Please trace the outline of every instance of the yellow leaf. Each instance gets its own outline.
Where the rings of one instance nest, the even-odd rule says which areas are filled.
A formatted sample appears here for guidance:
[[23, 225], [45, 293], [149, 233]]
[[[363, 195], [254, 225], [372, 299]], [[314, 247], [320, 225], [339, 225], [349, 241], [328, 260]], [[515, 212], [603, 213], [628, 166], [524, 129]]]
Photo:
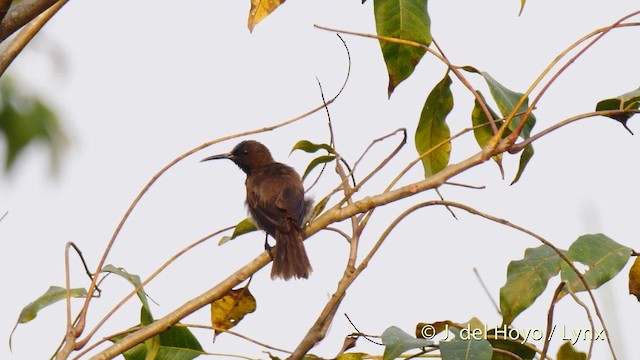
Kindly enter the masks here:
[[256, 300], [250, 292], [247, 286], [240, 289], [233, 289], [221, 298], [211, 303], [211, 320], [215, 333], [214, 337], [221, 332], [228, 330], [238, 324], [247, 314], [255, 311], [256, 307]]
[[630, 270], [629, 275], [629, 293], [635, 295], [639, 302], [640, 300], [640, 257], [636, 257], [635, 261]]
[[265, 18], [286, 0], [251, 0], [251, 6], [248, 21], [248, 27], [251, 33], [254, 27], [261, 21]]

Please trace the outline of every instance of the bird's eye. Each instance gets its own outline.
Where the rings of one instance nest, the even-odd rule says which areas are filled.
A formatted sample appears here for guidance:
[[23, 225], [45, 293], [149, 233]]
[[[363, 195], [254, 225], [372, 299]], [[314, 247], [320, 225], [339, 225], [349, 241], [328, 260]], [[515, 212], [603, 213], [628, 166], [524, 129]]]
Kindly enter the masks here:
[[248, 155], [249, 151], [248, 153], [248, 150], [243, 150], [242, 154], [243, 152], [243, 155]]

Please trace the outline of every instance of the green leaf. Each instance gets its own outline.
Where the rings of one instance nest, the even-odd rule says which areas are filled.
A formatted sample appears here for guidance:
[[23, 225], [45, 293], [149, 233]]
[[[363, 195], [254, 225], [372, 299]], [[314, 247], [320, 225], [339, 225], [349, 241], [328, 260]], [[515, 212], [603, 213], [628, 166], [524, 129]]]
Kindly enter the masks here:
[[545, 245], [534, 248], [529, 248], [525, 250], [525, 254], [523, 259], [510, 262], [507, 269], [507, 280], [504, 286], [500, 290], [500, 307], [503, 318], [503, 324], [511, 324], [515, 317], [532, 305], [536, 298], [540, 296], [547, 286], [549, 279], [557, 275], [561, 268], [562, 259], [554, 250]]
[[[489, 87], [491, 93], [503, 117], [507, 117], [514, 109], [517, 104], [524, 95], [523, 93], [515, 92], [505, 87], [494, 79], [486, 72], [479, 73], [484, 77]], [[530, 114], [528, 117], [520, 135], [524, 139], [528, 139], [536, 121], [534, 115]], [[509, 125], [509, 129], [512, 131], [516, 129], [524, 116], [523, 114], [514, 117], [514, 118]], [[517, 110], [516, 113], [524, 113], [528, 108], [528, 97]]]
[[306, 140], [301, 140], [296, 143], [293, 147], [290, 153], [296, 150], [300, 150], [304, 151], [308, 153], [314, 153], [320, 150], [325, 150], [331, 154], [335, 154], [335, 150], [331, 146], [327, 144], [316, 144]]
[[[17, 323], [26, 323], [36, 318], [38, 312], [43, 309], [57, 302], [66, 298], [67, 292], [64, 287], [50, 286], [46, 292], [35, 300], [23, 308], [20, 314]], [[70, 289], [70, 296], [73, 298], [85, 297], [87, 294], [86, 289], [81, 288]]]
[[[141, 283], [140, 277], [137, 275], [129, 273], [123, 268], [117, 267], [113, 265], [109, 264], [104, 266], [101, 272], [106, 273], [111, 273], [119, 276], [130, 282], [133, 286], [137, 288]], [[142, 304], [144, 309], [148, 312], [149, 316], [151, 314], [151, 310], [148, 303], [148, 299], [146, 294], [142, 288], [136, 293], [140, 300]], [[147, 323], [143, 322], [145, 325], [151, 322], [154, 319], [152, 319]]]
[[[447, 116], [453, 108], [453, 97], [450, 88], [452, 82], [448, 74], [433, 88], [428, 96], [423, 107], [415, 136], [415, 143], [418, 154], [422, 155], [444, 141], [450, 138], [450, 130], [445, 120]], [[421, 158], [426, 178], [444, 169], [449, 163], [451, 148], [451, 142], [447, 143], [438, 147], [428, 155]]]
[[303, 181], [316, 166], [333, 161], [336, 157], [333, 155], [324, 155], [326, 156], [321, 156], [314, 159], [313, 159], [307, 167], [302, 177]]
[[587, 356], [585, 353], [577, 351], [570, 342], [565, 342], [559, 349], [555, 360], [586, 360]]
[[[603, 100], [597, 103], [596, 107], [596, 111], [621, 110], [623, 111], [636, 110], [640, 108], [640, 88], [624, 94], [617, 97]], [[620, 122], [632, 135], [634, 133], [627, 127], [627, 120], [636, 113], [633, 112], [628, 112], [624, 113], [606, 116]]]
[[514, 179], [511, 183], [511, 185], [515, 184], [520, 178], [523, 173], [526, 166], [534, 154], [534, 150], [532, 145], [530, 144], [524, 148], [520, 157], [518, 170]]
[[358, 352], [359, 353], [344, 353], [335, 358], [335, 360], [361, 360], [365, 359], [374, 358], [370, 354]]
[[[616, 242], [603, 234], [587, 234], [579, 237], [569, 248], [567, 252], [567, 257], [572, 261], [581, 263], [589, 267], [583, 275], [587, 283], [591, 289], [596, 289], [617, 275], [627, 263], [631, 255], [631, 249]], [[573, 270], [564, 262], [562, 266], [561, 276], [573, 292], [578, 292], [586, 290], [582, 282]]]
[[[535, 350], [526, 343], [523, 342], [527, 340], [519, 333], [518, 338], [515, 342], [514, 339], [504, 335], [508, 331], [512, 331], [504, 325], [501, 327], [497, 327], [489, 328], [487, 332], [487, 339], [494, 349], [500, 349], [516, 355], [523, 360], [533, 360], [537, 354]], [[491, 360], [514, 360], [513, 356], [501, 353], [495, 352]]]
[[384, 331], [381, 337], [382, 342], [385, 346], [383, 357], [383, 360], [388, 360], [395, 359], [403, 353], [409, 350], [432, 346], [434, 342], [430, 340], [422, 339], [418, 339], [408, 334], [399, 328], [394, 326], [391, 326]]
[[[149, 357], [155, 360], [192, 360], [200, 355], [204, 354], [202, 347], [190, 330], [182, 326], [174, 326], [149, 340], [139, 344], [132, 348], [126, 351], [123, 355], [126, 360], [145, 360]], [[109, 340], [115, 343], [128, 335], [124, 334], [112, 338]], [[146, 312], [143, 307], [142, 313]]]
[[[474, 136], [478, 145], [483, 149], [494, 135], [490, 122], [477, 99], [474, 102], [474, 107], [471, 114]], [[504, 122], [496, 112], [487, 105], [489, 112], [498, 130]], [[484, 96], [478, 91], [479, 96], [486, 105], [486, 103]]]
[[249, 233], [257, 230], [257, 228], [253, 222], [250, 218], [245, 218], [236, 225], [233, 232], [231, 236], [223, 236], [218, 244], [219, 246], [224, 244], [227, 242], [247, 233]]
[[462, 336], [461, 331], [455, 328], [449, 328], [449, 330], [456, 336], [452, 341], [440, 341], [440, 351], [442, 360], [492, 360], [492, 348], [489, 342], [485, 338], [477, 339], [471, 336]]
[[[480, 148], [484, 148], [489, 142], [494, 135], [493, 130], [490, 124], [490, 120], [486, 115], [477, 99], [474, 102], [474, 107], [471, 116], [474, 129], [474, 136]], [[490, 107], [486, 105], [498, 130], [504, 122], [498, 114]], [[502, 154], [499, 154], [492, 157], [494, 161], [498, 164], [501, 173], [503, 176], [502, 163]], [[486, 103], [485, 98], [478, 90], [478, 94], [485, 105]], [[511, 132], [507, 131], [504, 135], [506, 136]]]
[[5, 169], [10, 170], [18, 157], [28, 145], [38, 142], [43, 142], [49, 147], [52, 169], [56, 170], [61, 151], [66, 143], [66, 138], [62, 131], [55, 113], [40, 99], [22, 94], [11, 81], [4, 78], [0, 83], [0, 133], [4, 134], [6, 145], [6, 152]]
[[[432, 40], [430, 29], [430, 19], [428, 15], [426, 0], [374, 0], [374, 11], [377, 35], [416, 42], [424, 45], [429, 46]], [[390, 97], [395, 87], [411, 75], [415, 67], [426, 51], [422, 48], [381, 40], [379, 41], [389, 76], [388, 95]]]
[[[39, 311], [59, 301], [66, 299], [67, 294], [66, 287], [50, 286], [46, 292], [35, 300], [24, 307], [19, 315], [18, 319], [9, 337], [9, 346], [11, 349], [11, 339], [14, 332], [19, 324], [26, 323], [36, 318]], [[75, 288], [70, 290], [70, 294], [71, 298], [77, 298], [84, 297], [88, 294], [85, 288]]]
[[[482, 72], [470, 66], [464, 66], [464, 70], [480, 74], [485, 80], [502, 116], [506, 118], [509, 114], [513, 112], [516, 106], [524, 94], [513, 91], [505, 87], [493, 78], [486, 72]], [[520, 159], [518, 172], [511, 184], [515, 184], [520, 178], [523, 173], [526, 166], [534, 153], [533, 148], [530, 144], [522, 153]], [[520, 134], [521, 139], [528, 139], [536, 122], [535, 116], [531, 113], [527, 118]], [[524, 114], [521, 114], [514, 117], [510, 123], [508, 129], [514, 131], [523, 119]], [[528, 109], [528, 97], [519, 108], [514, 113], [523, 113]]]

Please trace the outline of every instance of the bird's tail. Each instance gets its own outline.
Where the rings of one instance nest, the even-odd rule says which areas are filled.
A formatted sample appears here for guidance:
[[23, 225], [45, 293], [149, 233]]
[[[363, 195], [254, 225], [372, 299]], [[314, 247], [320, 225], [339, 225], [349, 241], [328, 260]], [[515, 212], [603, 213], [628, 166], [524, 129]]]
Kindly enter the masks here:
[[293, 229], [287, 233], [276, 230], [276, 244], [271, 274], [271, 279], [281, 278], [285, 280], [289, 280], [293, 277], [298, 278], [308, 278], [312, 270], [312, 268], [305, 250], [301, 234], [297, 229]]

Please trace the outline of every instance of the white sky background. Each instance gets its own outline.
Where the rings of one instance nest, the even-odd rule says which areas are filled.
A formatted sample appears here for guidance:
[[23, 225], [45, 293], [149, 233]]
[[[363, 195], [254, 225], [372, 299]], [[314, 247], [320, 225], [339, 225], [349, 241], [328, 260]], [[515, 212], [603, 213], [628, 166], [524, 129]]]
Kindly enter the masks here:
[[[250, 34], [246, 28], [248, 1], [184, 2], [144, 1], [70, 2], [49, 24], [11, 68], [11, 74], [54, 104], [73, 140], [57, 178], [49, 177], [46, 153], [36, 147], [23, 154], [14, 172], [0, 179], [0, 212], [10, 211], [0, 225], [0, 268], [5, 296], [0, 314], [0, 339], [7, 339], [21, 308], [53, 285], [64, 285], [64, 244], [71, 240], [81, 247], [92, 270], [126, 208], [154, 173], [183, 152], [212, 139], [281, 122], [321, 104], [315, 76], [321, 80], [327, 97], [332, 96], [342, 83], [347, 63], [342, 45], [333, 33], [314, 29], [313, 24], [371, 33], [375, 32], [372, 1], [288, 1]], [[378, 334], [393, 324], [412, 334], [416, 323], [449, 319], [461, 323], [474, 316], [493, 326], [501, 321], [472, 272], [477, 267], [496, 302], [509, 261], [523, 257], [525, 248], [540, 245], [535, 239], [457, 210], [458, 222], [440, 207], [417, 212], [399, 226], [348, 293], [324, 342], [312, 352], [328, 358], [335, 355], [352, 329], [342, 314], [346, 312], [362, 332]], [[640, 142], [612, 120], [595, 118], [578, 122], [535, 143], [536, 153], [519, 184], [508, 186], [517, 168], [517, 157], [505, 158], [506, 180], [501, 180], [495, 164], [489, 162], [453, 179], [458, 182], [488, 186], [484, 191], [442, 187], [444, 196], [531, 229], [564, 249], [581, 234], [599, 231], [628, 246], [639, 249], [637, 212], [639, 176], [635, 159]], [[517, 17], [519, 2], [431, 1], [432, 33], [454, 64], [477, 66], [513, 90], [523, 91], [561, 50], [588, 32], [607, 25], [633, 10], [631, 2], [565, 1], [552, 5], [530, 0], [521, 17]], [[165, 174], [144, 198], [126, 224], [107, 261], [145, 278], [177, 251], [205, 235], [244, 218], [244, 174], [230, 162], [198, 163], [202, 157], [231, 150], [237, 139], [193, 155]], [[413, 136], [425, 97], [445, 72], [444, 66], [427, 54], [411, 78], [386, 100], [387, 75], [377, 41], [345, 35], [352, 57], [352, 74], [345, 92], [330, 109], [339, 152], [353, 163], [370, 141], [403, 126], [409, 129], [409, 142], [387, 170], [356, 198], [379, 191], [415, 156]], [[265, 343], [293, 350], [337, 286], [349, 253], [346, 242], [334, 233], [323, 232], [305, 242], [315, 272], [308, 281], [273, 282], [269, 278], [270, 264], [255, 276], [250, 287], [258, 302], [258, 310], [233, 329]], [[575, 114], [592, 111], [597, 101], [638, 88], [636, 41], [639, 29], [622, 29], [609, 35], [572, 66], [539, 103], [534, 133]], [[261, 252], [263, 235], [255, 233], [218, 248], [216, 238], [184, 255], [147, 287], [157, 318], [206, 290]], [[65, 332], [64, 307], [62, 302], [41, 312], [35, 321], [18, 327], [13, 339], [13, 353], [1, 345], [0, 358], [41, 359], [50, 356]], [[627, 295], [627, 270], [596, 293], [621, 360], [632, 356], [632, 341], [640, 309], [634, 297]], [[321, 112], [285, 129], [252, 137], [271, 147], [274, 157], [303, 171], [312, 156], [288, 151], [300, 139], [327, 143], [326, 115]], [[193, 330], [207, 351], [265, 358], [260, 348], [224, 334], [212, 345], [209, 331]], [[114, 276], [102, 284], [103, 297], [92, 302], [90, 326], [132, 288]], [[363, 236], [361, 257], [396, 215], [418, 199], [380, 208]], [[544, 330], [548, 306], [557, 277], [535, 305], [516, 319], [515, 327]], [[448, 120], [453, 133], [470, 125], [471, 97], [454, 78], [455, 108]], [[556, 324], [578, 329], [588, 326], [583, 310], [567, 298], [556, 307]], [[135, 298], [98, 333], [103, 336], [137, 323], [138, 303]], [[457, 162], [478, 151], [471, 134], [453, 144], [452, 161]], [[398, 142], [394, 138], [370, 153], [358, 177], [375, 166]], [[313, 192], [317, 200], [336, 184], [337, 177], [330, 168]], [[87, 279], [74, 255], [72, 280], [75, 287], [87, 286]], [[190, 323], [208, 324], [209, 310], [203, 309], [186, 319]], [[356, 351], [382, 353], [383, 349], [360, 340]], [[419, 180], [423, 172], [418, 166], [405, 177], [404, 184]], [[605, 342], [596, 343], [596, 358], [608, 358]], [[489, 95], [481, 79], [468, 74], [474, 85]], [[431, 191], [417, 196], [420, 201], [435, 198]], [[51, 52], [62, 61], [62, 71], [51, 59]], [[556, 336], [551, 346], [555, 351], [562, 341]], [[589, 343], [581, 341], [576, 346], [585, 352]], [[635, 117], [629, 126], [640, 134]]]

